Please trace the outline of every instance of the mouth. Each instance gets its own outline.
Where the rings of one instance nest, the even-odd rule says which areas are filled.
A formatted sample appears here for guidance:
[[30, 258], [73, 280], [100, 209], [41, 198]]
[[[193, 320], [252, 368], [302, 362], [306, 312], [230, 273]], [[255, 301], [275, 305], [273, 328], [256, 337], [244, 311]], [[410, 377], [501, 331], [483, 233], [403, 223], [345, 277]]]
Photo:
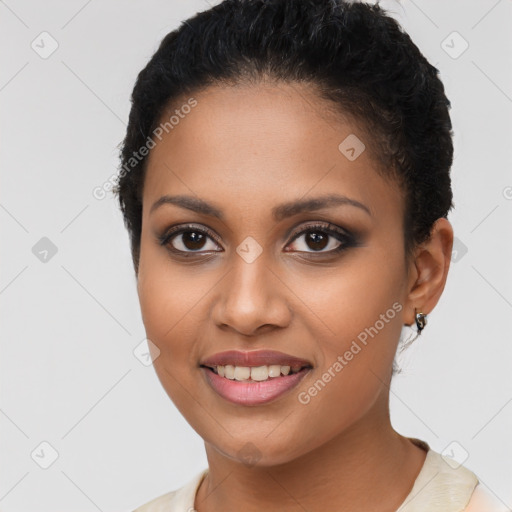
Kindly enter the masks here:
[[216, 393], [229, 402], [239, 405], [261, 405], [275, 400], [291, 390], [313, 369], [313, 365], [308, 361], [286, 354], [274, 351], [255, 351], [251, 352], [229, 351], [217, 354], [205, 360], [199, 365], [209, 385]]
[[230, 380], [235, 380], [241, 382], [262, 382], [277, 378], [284, 376], [296, 374], [303, 370], [313, 368], [309, 365], [297, 365], [293, 366], [276, 364], [274, 365], [249, 366], [221, 365], [209, 366], [201, 365], [201, 367], [206, 368], [220, 377]]

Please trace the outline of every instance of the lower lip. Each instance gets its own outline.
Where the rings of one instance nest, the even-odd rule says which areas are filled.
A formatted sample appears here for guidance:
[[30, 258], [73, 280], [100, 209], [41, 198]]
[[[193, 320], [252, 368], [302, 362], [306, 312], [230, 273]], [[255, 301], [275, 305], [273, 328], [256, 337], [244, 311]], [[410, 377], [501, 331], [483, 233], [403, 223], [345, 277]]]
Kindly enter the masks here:
[[238, 381], [225, 378], [220, 376], [208, 368], [201, 367], [206, 376], [208, 382], [213, 389], [223, 398], [235, 404], [248, 406], [265, 404], [278, 398], [298, 385], [311, 368], [305, 368], [296, 373], [269, 379], [265, 381]]

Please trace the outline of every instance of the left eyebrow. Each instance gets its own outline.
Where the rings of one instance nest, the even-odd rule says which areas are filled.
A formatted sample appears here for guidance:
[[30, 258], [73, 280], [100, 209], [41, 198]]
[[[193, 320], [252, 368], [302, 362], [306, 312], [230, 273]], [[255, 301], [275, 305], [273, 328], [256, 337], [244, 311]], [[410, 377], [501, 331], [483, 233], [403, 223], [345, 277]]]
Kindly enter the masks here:
[[371, 217], [372, 215], [369, 208], [361, 202], [343, 195], [332, 194], [330, 195], [302, 200], [291, 201], [280, 205], [272, 209], [272, 216], [278, 221], [279, 221], [303, 212], [310, 212], [334, 206], [347, 205], [359, 208], [363, 210]]
[[[307, 199], [293, 200], [279, 205], [271, 209], [272, 216], [276, 221], [280, 221], [303, 212], [311, 212], [335, 206], [346, 205], [356, 207], [363, 210], [370, 216], [372, 216], [369, 208], [362, 203], [354, 199], [341, 195], [332, 194], [330, 195]], [[161, 197], [151, 206], [150, 213], [165, 204], [172, 204], [205, 215], [211, 216], [223, 220], [224, 216], [221, 210], [213, 205], [199, 198], [185, 195], [175, 196], [165, 195]]]

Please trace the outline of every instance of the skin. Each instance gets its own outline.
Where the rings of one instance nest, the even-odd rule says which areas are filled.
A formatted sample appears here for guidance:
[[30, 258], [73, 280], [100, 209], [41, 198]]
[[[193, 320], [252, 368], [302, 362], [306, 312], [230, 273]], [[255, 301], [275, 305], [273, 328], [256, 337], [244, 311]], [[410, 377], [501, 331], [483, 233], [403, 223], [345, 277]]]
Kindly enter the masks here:
[[[396, 184], [380, 177], [369, 149], [350, 162], [337, 147], [351, 133], [365, 141], [364, 132], [341, 116], [334, 123], [312, 91], [300, 85], [261, 85], [209, 88], [194, 96], [199, 104], [150, 151], [143, 195], [143, 218], [138, 282], [138, 293], [147, 337], [161, 350], [153, 364], [164, 389], [188, 422], [204, 440], [210, 470], [196, 495], [195, 508], [200, 512], [227, 510], [261, 511], [330, 510], [334, 504], [343, 504], [343, 511], [395, 511], [406, 498], [424, 462], [426, 453], [391, 427], [388, 404], [392, 365], [403, 324], [414, 325], [414, 307], [428, 315], [437, 304], [446, 283], [453, 241], [453, 228], [444, 217], [435, 223], [430, 241], [417, 248], [410, 262], [404, 258], [403, 197]], [[297, 387], [270, 404], [255, 406], [234, 405], [211, 390], [198, 363], [215, 353], [232, 349], [245, 350], [274, 349], [311, 361], [313, 368]], [[396, 302], [403, 307], [306, 406], [298, 401], [298, 393], [309, 389], [365, 329], [374, 324]], [[343, 194], [366, 205], [371, 214], [350, 205], [334, 206], [276, 221], [269, 212], [283, 202], [332, 194]], [[294, 240], [292, 236], [308, 222], [331, 223], [357, 235], [357, 245], [331, 257], [325, 253], [341, 244], [330, 234], [328, 247], [318, 249], [304, 233]], [[172, 226], [187, 223], [211, 229], [221, 242], [208, 238], [188, 260], [172, 255], [170, 246], [192, 253], [194, 246], [178, 235], [164, 247], [157, 238]], [[223, 220], [167, 203], [150, 213], [151, 205], [165, 194], [195, 196], [215, 205], [223, 212]], [[250, 235], [262, 247], [262, 254], [249, 265], [235, 250]], [[247, 450], [255, 456], [255, 464], [246, 464]]]

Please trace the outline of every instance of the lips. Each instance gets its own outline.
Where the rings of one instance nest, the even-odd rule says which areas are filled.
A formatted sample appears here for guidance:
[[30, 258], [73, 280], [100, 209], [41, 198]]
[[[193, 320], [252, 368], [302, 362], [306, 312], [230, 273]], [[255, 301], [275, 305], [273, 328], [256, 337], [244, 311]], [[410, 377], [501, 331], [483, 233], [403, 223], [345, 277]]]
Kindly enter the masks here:
[[235, 366], [252, 367], [276, 365], [295, 367], [313, 367], [312, 363], [308, 361], [282, 352], [270, 350], [261, 350], [244, 352], [235, 350], [231, 350], [212, 355], [201, 362], [199, 366], [204, 366], [212, 368], [219, 366], [231, 365]]
[[275, 400], [288, 393], [300, 383], [313, 367], [310, 361], [280, 352], [269, 350], [264, 350], [245, 352], [233, 350], [215, 354], [203, 360], [200, 366], [207, 383], [222, 398], [236, 405], [249, 406], [256, 406], [266, 404]]

